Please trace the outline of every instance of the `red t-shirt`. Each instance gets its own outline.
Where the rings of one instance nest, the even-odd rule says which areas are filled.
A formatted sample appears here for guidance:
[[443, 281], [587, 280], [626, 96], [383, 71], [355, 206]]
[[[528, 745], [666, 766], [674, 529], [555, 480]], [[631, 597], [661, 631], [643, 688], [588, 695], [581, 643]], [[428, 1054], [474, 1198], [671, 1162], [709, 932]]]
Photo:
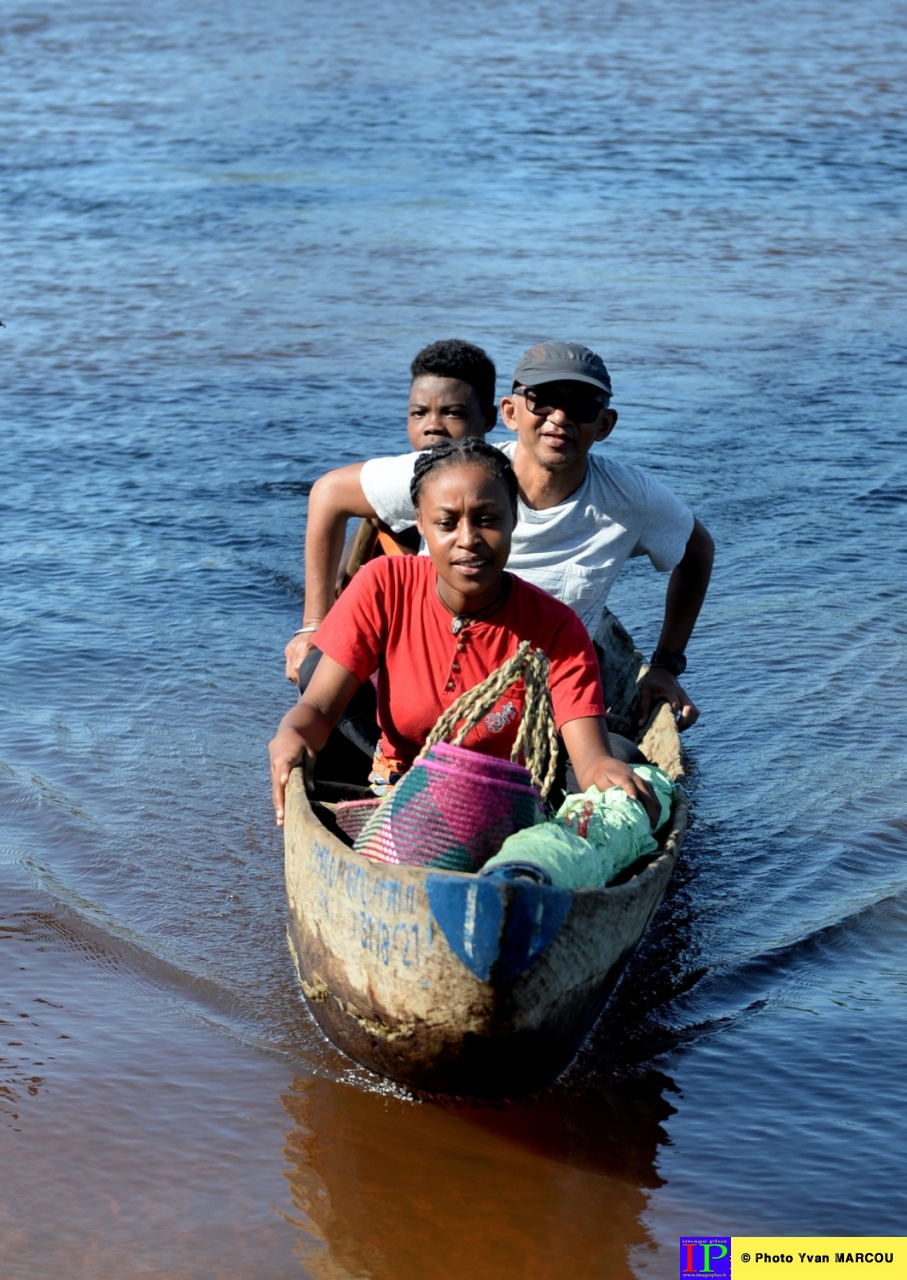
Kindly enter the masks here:
[[[470, 624], [454, 635], [451, 614], [438, 599], [436, 570], [426, 556], [395, 556], [376, 559], [360, 569], [318, 629], [317, 647], [363, 682], [377, 669], [378, 716], [384, 754], [410, 764], [444, 710], [513, 656], [521, 640], [529, 640], [533, 648], [541, 648], [550, 661], [549, 682], [556, 727], [578, 718], [605, 716], [597, 658], [586, 630], [573, 610], [546, 593], [511, 574], [512, 587], [506, 604], [490, 618]], [[510, 687], [465, 739], [463, 746], [509, 759], [521, 718], [525, 692], [522, 679]]]

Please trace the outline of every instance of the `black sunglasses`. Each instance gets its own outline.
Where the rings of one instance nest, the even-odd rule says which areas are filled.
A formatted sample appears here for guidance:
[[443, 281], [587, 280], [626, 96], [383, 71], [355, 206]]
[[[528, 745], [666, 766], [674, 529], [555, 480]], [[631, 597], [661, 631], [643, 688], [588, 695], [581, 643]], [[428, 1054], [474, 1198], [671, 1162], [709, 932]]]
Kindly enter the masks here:
[[607, 398], [604, 393], [596, 392], [590, 389], [562, 390], [555, 385], [544, 385], [536, 388], [521, 387], [515, 388], [511, 394], [523, 396], [529, 412], [539, 416], [547, 416], [557, 408], [561, 408], [572, 422], [579, 423], [590, 423], [596, 420], [606, 406]]

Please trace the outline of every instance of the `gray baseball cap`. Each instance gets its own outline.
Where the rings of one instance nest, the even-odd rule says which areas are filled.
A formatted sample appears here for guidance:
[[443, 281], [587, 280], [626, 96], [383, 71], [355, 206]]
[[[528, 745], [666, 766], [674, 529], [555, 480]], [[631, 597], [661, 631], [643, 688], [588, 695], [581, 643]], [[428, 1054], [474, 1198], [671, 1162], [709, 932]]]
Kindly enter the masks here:
[[605, 392], [609, 398], [612, 392], [611, 380], [605, 365], [601, 358], [589, 348], [577, 343], [550, 340], [532, 346], [520, 358], [513, 375], [513, 384], [534, 387], [557, 381], [572, 381], [590, 384]]

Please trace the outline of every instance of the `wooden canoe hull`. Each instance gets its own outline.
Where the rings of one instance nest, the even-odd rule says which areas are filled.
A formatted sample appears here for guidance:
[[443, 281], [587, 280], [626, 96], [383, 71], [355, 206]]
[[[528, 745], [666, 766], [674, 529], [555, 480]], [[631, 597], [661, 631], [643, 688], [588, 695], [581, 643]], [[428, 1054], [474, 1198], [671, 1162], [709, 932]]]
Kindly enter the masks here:
[[[310, 804], [297, 769], [288, 786], [285, 842], [290, 944], [305, 1001], [325, 1035], [350, 1057], [379, 1074], [421, 1090], [477, 1096], [526, 1093], [548, 1083], [569, 1065], [601, 1011], [666, 891], [686, 825], [687, 801], [678, 790], [664, 850], [639, 863], [625, 883], [574, 892], [525, 883], [377, 863], [354, 852], [330, 829], [330, 807]], [[649, 734], [670, 746], [677, 733], [666, 707]]]

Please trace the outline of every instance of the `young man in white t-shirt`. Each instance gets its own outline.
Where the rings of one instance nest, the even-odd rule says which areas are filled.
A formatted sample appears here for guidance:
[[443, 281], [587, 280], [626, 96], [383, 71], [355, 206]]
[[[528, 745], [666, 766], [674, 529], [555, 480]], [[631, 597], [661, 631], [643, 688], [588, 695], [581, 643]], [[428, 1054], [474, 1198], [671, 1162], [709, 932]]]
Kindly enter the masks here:
[[[646, 719], [655, 701], [665, 699], [672, 706], [682, 730], [694, 723], [700, 714], [678, 681], [686, 666], [685, 651], [709, 584], [714, 546], [708, 531], [666, 486], [642, 470], [589, 453], [593, 444], [609, 437], [618, 416], [610, 407], [611, 381], [601, 357], [582, 345], [548, 340], [525, 351], [515, 370], [511, 393], [501, 399], [501, 416], [517, 439], [502, 446], [511, 458], [520, 487], [519, 511], [508, 568], [576, 609], [593, 638], [611, 586], [626, 558], [647, 554], [657, 570], [670, 571], [662, 626], [649, 671], [641, 686], [641, 719]], [[409, 489], [416, 453], [347, 466], [320, 477], [310, 493], [306, 543], [305, 627], [316, 627], [330, 609], [347, 518], [376, 515], [397, 531], [414, 523]], [[287, 647], [287, 677], [295, 680], [300, 661], [317, 638], [317, 629], [296, 637]]]

